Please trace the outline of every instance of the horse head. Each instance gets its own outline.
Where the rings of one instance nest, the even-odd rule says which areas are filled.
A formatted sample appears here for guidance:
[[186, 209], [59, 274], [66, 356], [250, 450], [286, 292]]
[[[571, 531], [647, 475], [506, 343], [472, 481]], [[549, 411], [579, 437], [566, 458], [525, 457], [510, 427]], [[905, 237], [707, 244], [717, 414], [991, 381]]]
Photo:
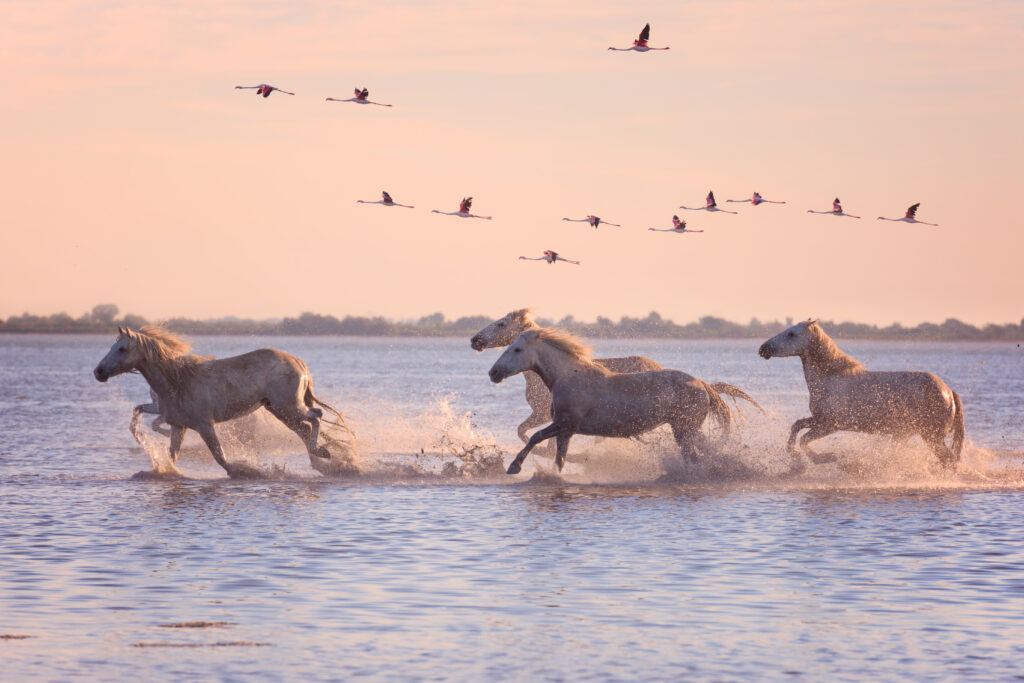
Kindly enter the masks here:
[[531, 309], [525, 308], [510, 312], [505, 316], [493, 322], [481, 330], [471, 338], [471, 348], [479, 352], [487, 348], [504, 347], [514, 342], [521, 333], [533, 326], [530, 316]]
[[539, 331], [530, 330], [521, 333], [518, 337], [502, 354], [489, 370], [489, 377], [493, 383], [499, 383], [504, 379], [530, 369], [536, 360], [537, 356], [536, 346], [539, 342]]
[[118, 327], [118, 336], [108, 352], [93, 371], [96, 379], [101, 382], [105, 382], [111, 377], [134, 370], [141, 359], [140, 347], [137, 334], [129, 329]]
[[758, 355], [765, 359], [775, 357], [800, 356], [812, 344], [820, 330], [817, 325], [817, 320], [810, 319], [796, 324], [763, 343], [758, 350]]

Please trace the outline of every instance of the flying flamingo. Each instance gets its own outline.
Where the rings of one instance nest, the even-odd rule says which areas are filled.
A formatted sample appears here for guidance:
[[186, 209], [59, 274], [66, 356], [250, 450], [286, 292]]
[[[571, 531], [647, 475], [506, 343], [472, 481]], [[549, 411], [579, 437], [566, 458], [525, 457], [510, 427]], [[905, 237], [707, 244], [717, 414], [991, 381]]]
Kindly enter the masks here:
[[669, 47], [657, 48], [648, 46], [650, 31], [650, 26], [648, 22], [639, 35], [638, 39], [634, 40], [632, 47], [624, 48], [609, 47], [608, 50], [619, 51], [630, 51], [645, 52], [651, 50], [666, 50], [670, 49]]
[[678, 216], [674, 215], [672, 219], [674, 228], [665, 229], [653, 228], [649, 228], [649, 231], [659, 231], [672, 232], [680, 234], [687, 233], [703, 233], [705, 230], [691, 230], [686, 228], [686, 223], [684, 220], [680, 220]]
[[902, 218], [894, 219], [882, 217], [878, 217], [879, 220], [898, 221], [898, 222], [917, 223], [936, 227], [939, 225], [917, 220], [916, 217], [916, 212], [921, 203], [916, 203], [907, 209], [905, 216]]
[[355, 87], [354, 91], [355, 97], [346, 99], [339, 99], [328, 97], [327, 96], [326, 101], [340, 102], [353, 102], [361, 104], [373, 104], [378, 106], [391, 107], [394, 105], [388, 104], [384, 104], [368, 100], [369, 91], [365, 88], [361, 89]]
[[578, 222], [586, 222], [596, 229], [601, 223], [617, 227], [623, 227], [620, 225], [604, 221], [599, 217], [593, 215], [589, 215], [583, 219], [562, 218], [563, 221]]
[[709, 192], [706, 198], [706, 203], [705, 207], [692, 207], [680, 206], [681, 209], [698, 211], [701, 210], [705, 210], [711, 212], [717, 212], [719, 211], [732, 214], [736, 214], [739, 212], [726, 210], [718, 207], [712, 190]]
[[754, 192], [750, 200], [726, 200], [727, 202], [738, 203], [744, 203], [749, 202], [753, 205], [756, 206], [762, 203], [768, 203], [785, 204], [785, 201], [776, 201], [763, 199], [761, 195], [757, 192]]
[[492, 216], [483, 216], [470, 213], [470, 210], [472, 202], [472, 197], [468, 197], [461, 200], [458, 212], [445, 212], [437, 210], [432, 210], [432, 212], [444, 215], [451, 215], [466, 218], [477, 218], [491, 220]]
[[545, 250], [542, 257], [532, 257], [520, 256], [519, 259], [524, 260], [528, 260], [545, 261], [549, 264], [553, 264], [557, 261], [563, 261], [577, 265], [581, 265], [579, 261], [570, 260], [560, 256], [557, 252], [550, 250]]
[[375, 204], [380, 204], [386, 206], [396, 206], [406, 208], [416, 208], [413, 206], [395, 203], [390, 195], [387, 191], [382, 191], [382, 199], [378, 201], [374, 201], [356, 200], [356, 203]]
[[294, 93], [286, 91], [276, 87], [265, 84], [261, 84], [256, 86], [235, 86], [235, 89], [255, 89], [257, 95], [261, 95], [265, 98], [269, 97], [273, 91], [278, 91], [290, 95], [294, 95]]
[[861, 217], [846, 213], [843, 210], [839, 198], [835, 198], [833, 202], [833, 207], [831, 211], [822, 211], [808, 210], [808, 213], [837, 216], [842, 217], [850, 217], [860, 219]]

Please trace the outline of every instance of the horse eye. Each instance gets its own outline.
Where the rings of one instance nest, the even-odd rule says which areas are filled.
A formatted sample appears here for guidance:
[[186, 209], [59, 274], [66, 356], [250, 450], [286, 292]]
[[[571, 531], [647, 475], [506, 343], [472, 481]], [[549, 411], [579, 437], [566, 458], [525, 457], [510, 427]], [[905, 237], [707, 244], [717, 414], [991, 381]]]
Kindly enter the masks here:
[[516, 353], [521, 353], [521, 349], [519, 348], [515, 348], [514, 351]]
[[794, 337], [795, 335], [796, 334], [792, 332], [788, 332], [787, 335], [789, 337]]
[[505, 323], [503, 322], [499, 322], [498, 325], [498, 327], [504, 327], [505, 325]]

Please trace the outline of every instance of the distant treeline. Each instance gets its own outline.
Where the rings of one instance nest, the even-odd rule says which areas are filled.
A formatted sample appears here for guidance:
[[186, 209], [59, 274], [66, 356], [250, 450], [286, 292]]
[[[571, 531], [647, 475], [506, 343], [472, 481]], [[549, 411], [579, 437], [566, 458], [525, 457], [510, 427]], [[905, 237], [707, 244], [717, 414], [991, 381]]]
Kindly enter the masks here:
[[[470, 316], [447, 321], [442, 313], [437, 313], [411, 321], [395, 321], [381, 317], [347, 316], [341, 319], [307, 312], [295, 318], [260, 320], [229, 318], [198, 320], [174, 318], [158, 322], [174, 332], [189, 335], [329, 335], [366, 336], [469, 337], [494, 320], [486, 316]], [[792, 324], [792, 320], [762, 322], [755, 318], [744, 324], [709, 316], [681, 325], [652, 312], [644, 318], [623, 317], [617, 322], [600, 316], [595, 322], [580, 322], [569, 316], [559, 320], [537, 318], [538, 325], [557, 326], [589, 338], [663, 338], [686, 339], [731, 338], [768, 338]], [[950, 318], [941, 324], [923, 323], [914, 327], [906, 327], [896, 324], [885, 327], [860, 323], [820, 321], [827, 332], [835, 338], [852, 339], [946, 341], [1024, 341], [1024, 318], [1019, 324], [989, 325], [980, 328]], [[101, 304], [76, 319], [65, 313], [43, 316], [25, 314], [0, 321], [0, 333], [115, 333], [118, 325], [137, 329], [151, 322], [138, 314], [120, 316], [117, 305]]]

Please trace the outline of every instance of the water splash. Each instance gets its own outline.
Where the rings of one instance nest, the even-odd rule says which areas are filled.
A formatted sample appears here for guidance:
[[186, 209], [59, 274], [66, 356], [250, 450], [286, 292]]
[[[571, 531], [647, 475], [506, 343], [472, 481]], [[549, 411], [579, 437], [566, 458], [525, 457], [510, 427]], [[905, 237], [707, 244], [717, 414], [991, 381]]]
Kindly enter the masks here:
[[[551, 454], [533, 452], [524, 463], [524, 476], [510, 477], [503, 472], [520, 443], [501, 443], [492, 433], [476, 424], [473, 412], [458, 408], [456, 395], [435, 396], [421, 412], [412, 414], [385, 401], [363, 401], [348, 410], [350, 427], [360, 436], [358, 442], [325, 422], [322, 433], [332, 456], [329, 461], [307, 456], [296, 435], [263, 410], [216, 427], [230, 462], [249, 467], [266, 479], [309, 479], [312, 475], [306, 464], [323, 476], [370, 483], [408, 481], [483, 483], [565, 483], [583, 485], [643, 484], [711, 487], [802, 488], [962, 488], [1024, 486], [1024, 453], [990, 451], [967, 442], [956, 471], [940, 467], [931, 451], [916, 438], [900, 445], [885, 437], [842, 432], [813, 443], [816, 451], [826, 457], [817, 463], [790, 455], [785, 449], [790, 420], [773, 414], [763, 415], [750, 411], [727, 439], [716, 429], [707, 430], [709, 448], [696, 462], [683, 460], [667, 426], [633, 439], [596, 439], [584, 436], [573, 437], [564, 471], [556, 472]], [[175, 478], [183, 475], [167, 456], [167, 438], [148, 431], [140, 419], [134, 430], [154, 469], [146, 478]], [[203, 442], [190, 436], [181, 452], [190, 467], [201, 463], [220, 476]]]

